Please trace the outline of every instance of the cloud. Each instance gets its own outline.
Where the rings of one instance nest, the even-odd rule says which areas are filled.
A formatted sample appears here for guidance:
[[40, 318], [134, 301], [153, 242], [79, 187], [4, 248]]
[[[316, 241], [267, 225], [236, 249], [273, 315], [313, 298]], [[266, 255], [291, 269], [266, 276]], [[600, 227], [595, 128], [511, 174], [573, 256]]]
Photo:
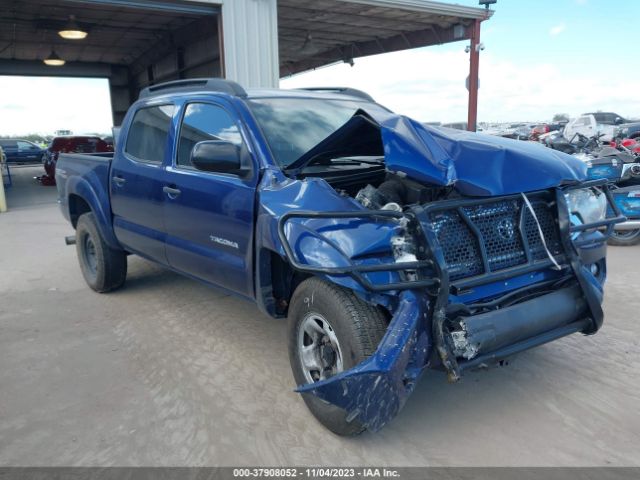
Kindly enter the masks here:
[[[534, 63], [523, 60], [517, 63], [503, 60], [486, 51], [480, 58], [479, 120], [488, 122], [503, 121], [539, 121], [550, 120], [554, 113], [563, 112], [578, 115], [586, 111], [609, 110], [631, 118], [640, 108], [640, 99], [632, 95], [636, 88], [632, 76], [618, 77], [592, 72], [588, 75], [565, 64]], [[410, 51], [357, 59], [354, 68], [344, 64], [324, 68], [282, 80], [281, 88], [290, 88], [329, 85], [341, 85], [365, 90], [382, 104], [397, 112], [422, 121], [454, 122], [467, 120], [468, 92], [465, 87], [465, 80], [468, 74], [468, 55], [461, 51], [438, 51], [434, 49], [418, 49]]]
[[554, 26], [549, 30], [549, 35], [552, 36], [556, 36], [560, 34], [566, 30], [566, 26], [564, 22]]
[[108, 83], [107, 79], [78, 79], [72, 78], [0, 76], [0, 135], [22, 135], [30, 133], [50, 134], [59, 129], [69, 129], [76, 133], [107, 133], [111, 130], [112, 118]]

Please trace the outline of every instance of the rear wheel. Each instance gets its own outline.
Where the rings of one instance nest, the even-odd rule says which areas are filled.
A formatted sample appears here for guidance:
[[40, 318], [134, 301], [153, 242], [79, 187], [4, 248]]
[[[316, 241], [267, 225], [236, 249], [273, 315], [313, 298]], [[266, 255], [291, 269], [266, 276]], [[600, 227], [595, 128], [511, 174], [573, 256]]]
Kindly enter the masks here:
[[127, 260], [126, 253], [121, 250], [114, 250], [107, 245], [100, 233], [93, 213], [85, 213], [79, 217], [76, 229], [76, 250], [82, 273], [88, 285], [94, 290], [101, 293], [109, 292], [122, 286], [126, 278], [127, 268]]
[[[387, 328], [387, 323], [381, 310], [362, 301], [352, 292], [317, 278], [310, 278], [300, 284], [293, 295], [289, 310], [289, 357], [295, 380], [298, 385], [313, 383], [329, 378], [360, 363], [374, 353]], [[364, 431], [365, 427], [356, 420], [347, 421], [345, 411], [310, 394], [304, 394], [303, 398], [310, 411], [326, 428], [339, 435], [356, 435]]]
[[640, 229], [633, 230], [614, 230], [614, 231], [608, 241], [609, 245], [620, 246], [630, 246], [635, 245], [640, 243]]

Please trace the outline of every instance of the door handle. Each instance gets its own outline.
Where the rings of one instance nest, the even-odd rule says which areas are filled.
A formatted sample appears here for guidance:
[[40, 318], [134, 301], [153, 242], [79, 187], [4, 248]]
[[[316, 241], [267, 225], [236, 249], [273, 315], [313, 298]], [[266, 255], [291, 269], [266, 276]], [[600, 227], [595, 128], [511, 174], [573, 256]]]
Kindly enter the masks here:
[[113, 178], [112, 176], [112, 180], [118, 187], [122, 187], [126, 182], [126, 179], [123, 178], [118, 176], [114, 176]]
[[163, 192], [167, 194], [171, 199], [175, 198], [180, 195], [181, 191], [179, 189], [168, 186], [164, 186], [163, 188]]

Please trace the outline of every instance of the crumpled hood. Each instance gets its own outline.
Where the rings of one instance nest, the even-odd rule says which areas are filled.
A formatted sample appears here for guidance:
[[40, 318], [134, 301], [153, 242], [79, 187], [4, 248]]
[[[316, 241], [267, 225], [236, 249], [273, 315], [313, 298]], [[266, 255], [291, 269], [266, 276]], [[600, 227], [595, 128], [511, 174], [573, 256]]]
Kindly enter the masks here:
[[585, 164], [569, 155], [550, 149], [539, 144], [444, 128], [430, 127], [404, 116], [376, 112], [372, 114], [360, 110], [343, 126], [312, 149], [293, 164], [293, 168], [299, 168], [324, 155], [333, 157], [355, 155], [362, 149], [360, 155], [384, 155], [386, 167], [390, 171], [402, 174], [421, 183], [444, 186], [453, 186], [460, 194], [468, 196], [496, 196], [544, 189], [566, 184], [581, 182], [587, 180], [587, 168]]

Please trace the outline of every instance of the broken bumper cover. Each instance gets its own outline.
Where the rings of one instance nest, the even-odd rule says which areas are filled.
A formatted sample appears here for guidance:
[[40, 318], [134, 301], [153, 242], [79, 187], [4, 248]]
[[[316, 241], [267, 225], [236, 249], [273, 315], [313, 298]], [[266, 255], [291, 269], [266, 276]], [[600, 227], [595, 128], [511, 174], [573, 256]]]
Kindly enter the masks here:
[[[374, 355], [355, 367], [323, 381], [298, 387], [297, 391], [303, 394], [312, 394], [345, 410], [349, 419], [357, 420], [370, 430], [377, 431], [397, 415], [412, 392], [420, 375], [428, 363], [432, 345], [431, 336], [428, 331], [427, 310], [424, 300], [413, 291], [406, 291], [401, 294], [399, 307], [390, 324], [386, 334]], [[587, 316], [587, 303], [578, 284], [505, 309], [467, 318], [469, 342], [478, 344], [478, 355], [457, 365], [459, 371], [485, 366], [521, 352], [577, 332], [583, 332], [591, 328], [592, 320]], [[551, 303], [554, 309], [554, 315], [548, 315], [548, 308]]]
[[426, 312], [423, 299], [418, 297], [413, 291], [405, 291], [400, 294], [399, 305], [386, 333], [374, 355], [350, 370], [345, 371], [327, 380], [298, 387], [297, 391], [304, 394], [312, 394], [347, 411], [347, 418], [356, 420], [374, 432], [380, 429], [399, 412], [412, 391], [419, 376], [426, 365], [430, 347], [430, 341], [425, 328]]
[[[525, 346], [533, 341], [533, 347], [536, 343], [535, 339], [545, 333], [560, 329], [585, 318], [587, 311], [586, 300], [577, 284], [570, 287], [561, 289], [512, 306], [470, 316], [461, 316], [451, 321], [460, 328], [451, 334], [454, 352], [457, 357], [464, 357], [469, 361], [490, 352], [491, 358], [496, 357], [495, 352], [499, 352], [506, 347], [517, 345]], [[460, 362], [460, 368], [465, 369], [465, 362]], [[478, 365], [475, 361], [471, 365]]]

